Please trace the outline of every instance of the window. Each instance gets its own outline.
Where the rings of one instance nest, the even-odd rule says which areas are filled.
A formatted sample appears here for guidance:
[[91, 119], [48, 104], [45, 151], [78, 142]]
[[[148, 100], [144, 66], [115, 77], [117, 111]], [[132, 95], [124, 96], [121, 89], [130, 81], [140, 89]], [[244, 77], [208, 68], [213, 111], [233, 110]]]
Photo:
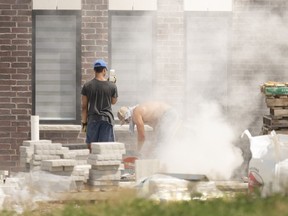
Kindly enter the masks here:
[[116, 112], [122, 106], [131, 106], [135, 105], [141, 101], [149, 99], [153, 90], [153, 48], [155, 31], [154, 30], [154, 12], [132, 11], [110, 11], [109, 17], [110, 21], [110, 39], [111, 43], [109, 48], [110, 58], [110, 67], [115, 69], [119, 96], [117, 104], [114, 106], [113, 111]]
[[67, 123], [71, 124], [80, 122], [80, 103], [81, 81], [81, 44], [80, 46], [81, 36], [80, 30], [81, 24], [81, 11], [60, 11], [34, 10], [33, 13], [33, 89], [33, 115], [39, 115], [40, 123]]
[[231, 12], [186, 12], [186, 58], [187, 84], [186, 88], [189, 93], [187, 97], [190, 111], [195, 105], [195, 99], [199, 96], [203, 97], [198, 99], [209, 101], [216, 101], [225, 108], [227, 105], [227, 78], [229, 47], [231, 24]]

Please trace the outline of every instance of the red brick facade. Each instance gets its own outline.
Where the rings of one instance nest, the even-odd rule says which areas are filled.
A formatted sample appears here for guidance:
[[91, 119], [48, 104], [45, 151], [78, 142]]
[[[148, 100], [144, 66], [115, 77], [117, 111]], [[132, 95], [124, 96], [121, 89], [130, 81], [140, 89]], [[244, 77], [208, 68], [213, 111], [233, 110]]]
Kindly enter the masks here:
[[0, 80], [1, 84], [0, 91], [0, 158], [1, 163], [0, 169], [6, 169], [9, 167], [17, 167], [19, 163], [19, 147], [22, 143], [23, 140], [29, 139], [30, 125], [31, 105], [32, 101], [31, 82], [32, 48], [31, 44], [32, 38], [32, 24], [31, 20], [32, 12], [32, 4], [31, 0], [1, 0], [0, 3], [0, 73]]

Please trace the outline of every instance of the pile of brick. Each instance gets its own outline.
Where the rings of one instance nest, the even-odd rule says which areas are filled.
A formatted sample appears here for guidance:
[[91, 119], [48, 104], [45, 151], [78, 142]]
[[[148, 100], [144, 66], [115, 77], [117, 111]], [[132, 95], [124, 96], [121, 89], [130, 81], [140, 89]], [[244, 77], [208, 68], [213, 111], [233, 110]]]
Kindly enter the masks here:
[[92, 186], [96, 186], [99, 188], [104, 188], [118, 186], [121, 177], [122, 161], [123, 154], [127, 153], [126, 152], [124, 143], [114, 142], [104, 142], [102, 143], [91, 143], [91, 153], [88, 158], [88, 162], [91, 166], [89, 173], [89, 177], [88, 184]]
[[62, 147], [62, 144], [58, 143], [53, 143], [49, 140], [29, 141], [23, 141], [23, 146], [20, 146], [20, 165], [27, 171], [34, 171], [41, 170], [52, 174], [64, 176], [71, 176], [72, 180], [74, 180], [77, 186], [86, 183], [89, 177], [89, 169], [92, 167], [87, 162], [88, 157], [90, 153], [88, 149], [83, 149], [71, 150], [67, 147]]
[[265, 100], [266, 104], [269, 109], [270, 113], [269, 115], [264, 115], [263, 120], [262, 134], [267, 134], [274, 130], [277, 132], [275, 133], [284, 134], [288, 134], [288, 83], [284, 82], [277, 82], [269, 81], [271, 82], [264, 83], [261, 87], [261, 91], [265, 96]]

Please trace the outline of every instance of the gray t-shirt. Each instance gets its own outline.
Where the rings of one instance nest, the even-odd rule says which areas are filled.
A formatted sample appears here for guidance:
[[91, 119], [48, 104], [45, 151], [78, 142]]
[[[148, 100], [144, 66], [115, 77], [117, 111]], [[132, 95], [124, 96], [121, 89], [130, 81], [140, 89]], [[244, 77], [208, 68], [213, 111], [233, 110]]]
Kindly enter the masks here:
[[118, 96], [117, 86], [113, 83], [108, 81], [100, 81], [94, 78], [83, 85], [82, 89], [81, 94], [88, 97], [88, 122], [91, 120], [104, 120], [109, 122], [113, 124], [114, 117], [112, 111], [111, 103], [112, 97], [117, 98]]

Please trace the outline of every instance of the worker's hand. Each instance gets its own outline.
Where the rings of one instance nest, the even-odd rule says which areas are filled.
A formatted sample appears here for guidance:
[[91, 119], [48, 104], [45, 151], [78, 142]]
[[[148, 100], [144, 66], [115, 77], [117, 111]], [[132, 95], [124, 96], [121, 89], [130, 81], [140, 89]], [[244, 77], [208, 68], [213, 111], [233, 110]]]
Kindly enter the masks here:
[[85, 123], [82, 122], [81, 125], [81, 132], [86, 133], [87, 131], [87, 122]]
[[108, 80], [113, 83], [116, 83], [117, 79], [116, 80], [116, 76], [110, 76]]

